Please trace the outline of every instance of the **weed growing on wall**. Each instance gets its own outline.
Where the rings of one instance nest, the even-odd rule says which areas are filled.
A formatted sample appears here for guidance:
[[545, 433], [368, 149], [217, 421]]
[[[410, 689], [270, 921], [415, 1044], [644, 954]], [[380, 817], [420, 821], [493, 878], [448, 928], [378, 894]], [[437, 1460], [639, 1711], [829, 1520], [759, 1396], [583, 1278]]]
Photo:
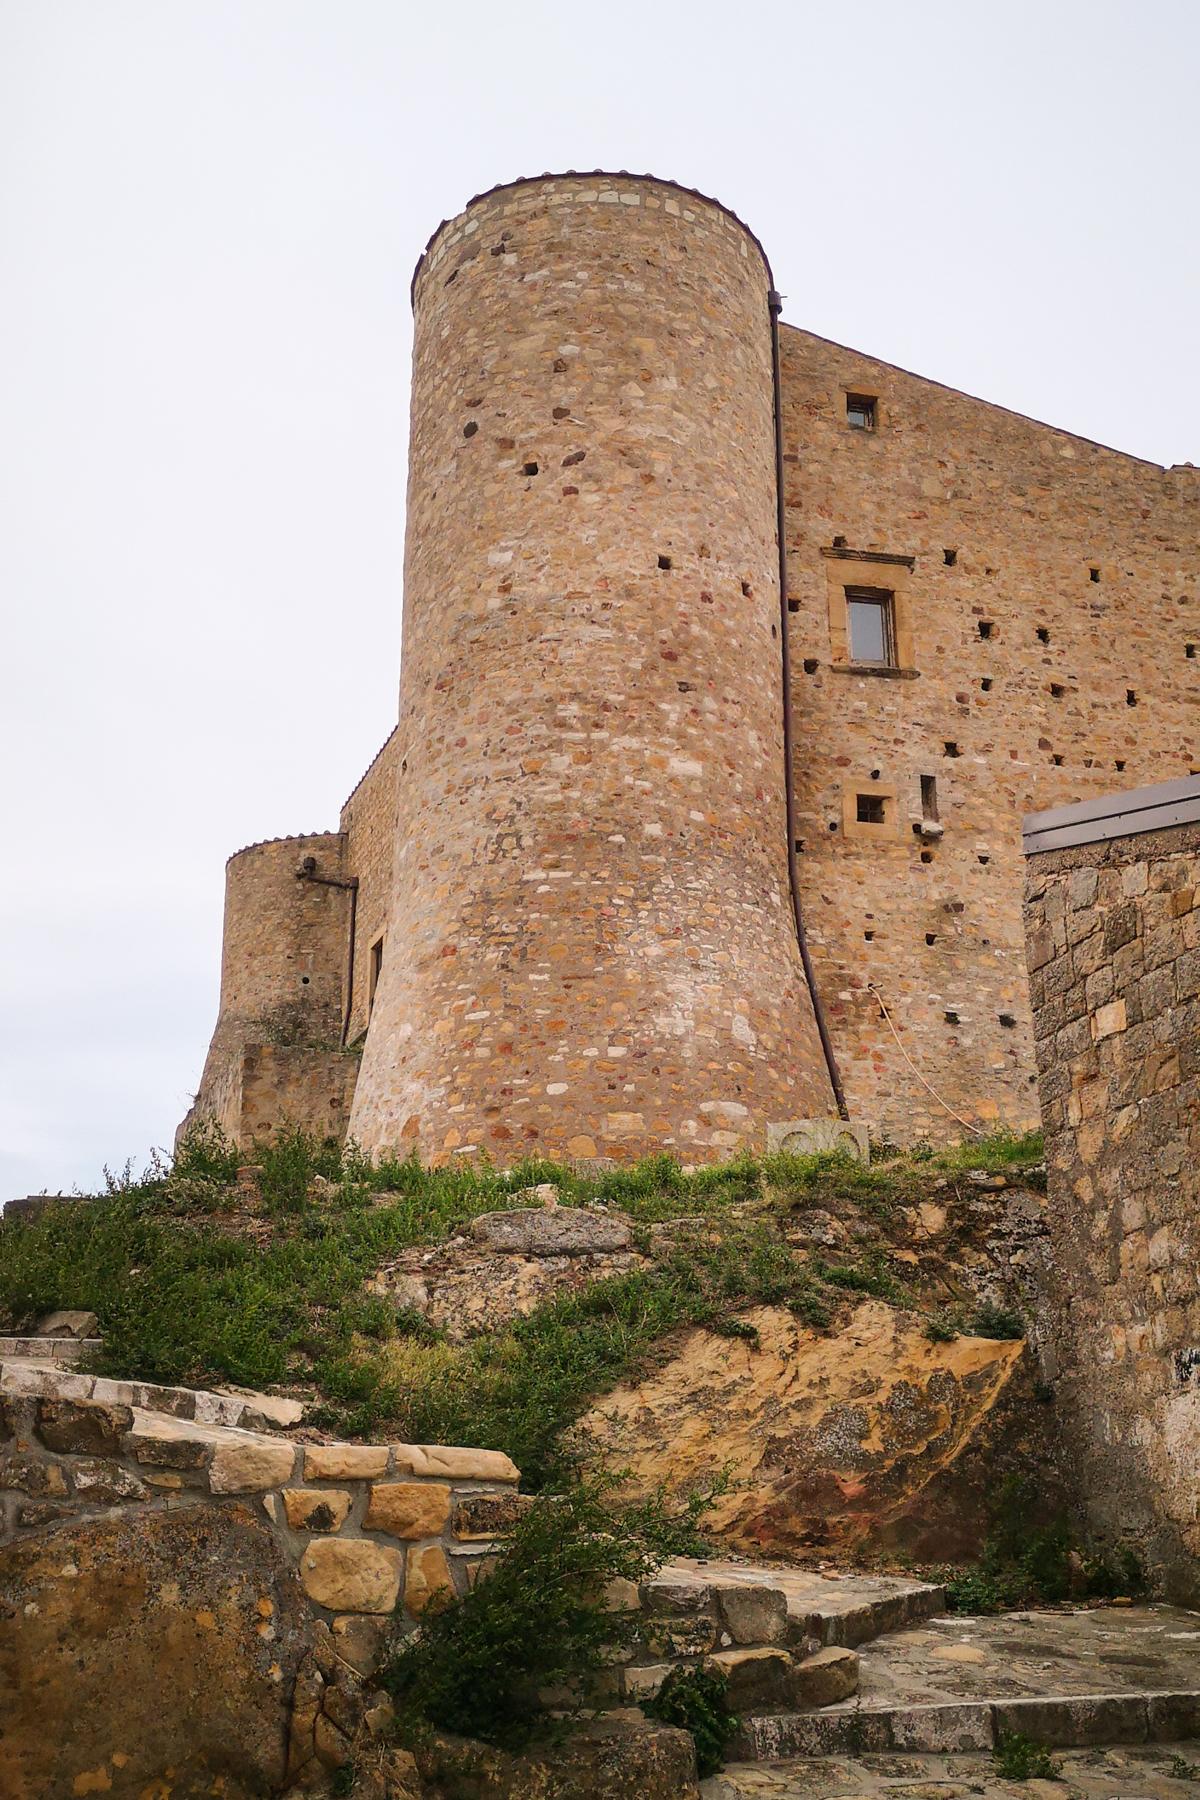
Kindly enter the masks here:
[[740, 1721], [729, 1708], [727, 1677], [710, 1663], [695, 1667], [675, 1666], [655, 1695], [643, 1704], [643, 1709], [650, 1717], [688, 1731], [695, 1742], [698, 1774], [703, 1779], [719, 1771], [723, 1766], [726, 1747], [739, 1728]]

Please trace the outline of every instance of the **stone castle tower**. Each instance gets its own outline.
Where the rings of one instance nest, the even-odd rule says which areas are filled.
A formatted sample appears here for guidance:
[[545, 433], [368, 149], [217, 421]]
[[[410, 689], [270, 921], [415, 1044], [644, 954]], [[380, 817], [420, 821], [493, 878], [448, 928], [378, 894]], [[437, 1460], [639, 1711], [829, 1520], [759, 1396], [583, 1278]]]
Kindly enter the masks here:
[[285, 1119], [352, 1135], [369, 1150], [629, 1158], [666, 1146], [692, 1161], [764, 1146], [769, 1128], [835, 1114], [843, 1078], [851, 1117], [894, 1139], [954, 1134], [979, 1121], [1027, 1123], [1037, 1110], [1021, 941], [1020, 814], [1136, 780], [1185, 775], [1195, 762], [1197, 478], [1191, 467], [1166, 471], [976, 401], [776, 322], [779, 304], [762, 246], [717, 202], [648, 176], [540, 177], [491, 190], [436, 232], [418, 266], [399, 724], [345, 806], [338, 832], [253, 846], [229, 862], [220, 1016], [194, 1110], [243, 1141]]

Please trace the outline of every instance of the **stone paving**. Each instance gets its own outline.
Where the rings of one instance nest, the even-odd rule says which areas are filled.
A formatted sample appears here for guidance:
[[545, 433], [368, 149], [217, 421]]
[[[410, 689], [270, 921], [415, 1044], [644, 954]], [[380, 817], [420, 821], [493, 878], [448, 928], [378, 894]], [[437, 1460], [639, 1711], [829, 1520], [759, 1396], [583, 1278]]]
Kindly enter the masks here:
[[785, 1595], [792, 1637], [815, 1637], [825, 1644], [855, 1646], [940, 1611], [944, 1603], [944, 1588], [910, 1578], [848, 1571], [824, 1572], [810, 1569], [733, 1561], [680, 1558], [665, 1567], [661, 1574], [673, 1581], [690, 1581], [699, 1586], [711, 1583], [777, 1588]]
[[866, 1706], [926, 1705], [952, 1701], [1183, 1690], [1200, 1688], [1200, 1613], [1164, 1605], [1005, 1614], [993, 1617], [941, 1616], [861, 1647], [859, 1704]]
[[1196, 1800], [1200, 1793], [1200, 1741], [1056, 1751], [1062, 1779], [1017, 1781], [1000, 1777], [990, 1756], [983, 1754], [933, 1755], [886, 1755], [800, 1759], [781, 1764], [734, 1765], [700, 1785], [702, 1800], [1137, 1800]]

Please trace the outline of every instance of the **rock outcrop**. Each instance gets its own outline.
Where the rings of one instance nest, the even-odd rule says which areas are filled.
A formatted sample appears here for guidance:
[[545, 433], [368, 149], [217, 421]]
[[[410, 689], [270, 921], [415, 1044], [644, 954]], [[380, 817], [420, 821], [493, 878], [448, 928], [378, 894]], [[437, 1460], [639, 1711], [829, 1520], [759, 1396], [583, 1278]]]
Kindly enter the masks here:
[[757, 1345], [699, 1329], [682, 1335], [671, 1358], [640, 1381], [610, 1391], [580, 1422], [577, 1436], [591, 1459], [630, 1472], [634, 1491], [647, 1492], [660, 1483], [675, 1491], [703, 1484], [724, 1467], [730, 1471], [730, 1490], [716, 1501], [710, 1524], [726, 1543], [752, 1553], [855, 1551], [891, 1546], [944, 1560], [977, 1550], [985, 1530], [987, 1489], [996, 1476], [981, 1466], [984, 1451], [1018, 1429], [1013, 1401], [1029, 1399], [1023, 1342], [963, 1337], [936, 1343], [925, 1338], [919, 1318], [874, 1299], [862, 1302], [842, 1329], [829, 1336], [812, 1333], [783, 1308], [759, 1307], [743, 1315], [759, 1336]]

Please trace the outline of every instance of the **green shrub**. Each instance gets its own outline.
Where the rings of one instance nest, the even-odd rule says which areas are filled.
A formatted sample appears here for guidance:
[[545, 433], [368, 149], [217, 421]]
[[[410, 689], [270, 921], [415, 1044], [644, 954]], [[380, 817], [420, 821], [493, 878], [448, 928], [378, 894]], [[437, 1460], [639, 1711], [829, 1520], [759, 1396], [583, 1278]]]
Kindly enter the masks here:
[[518, 1749], [548, 1725], [550, 1705], [544, 1691], [567, 1688], [578, 1706], [586, 1703], [612, 1647], [631, 1639], [636, 1614], [611, 1611], [605, 1601], [606, 1586], [616, 1578], [640, 1583], [663, 1560], [664, 1514], [612, 1511], [610, 1482], [588, 1482], [562, 1495], [536, 1499], [515, 1527], [492, 1575], [439, 1612], [427, 1614], [419, 1633], [402, 1643], [382, 1672], [382, 1681], [395, 1699], [400, 1732], [411, 1740], [430, 1725], [511, 1749]]
[[688, 1731], [694, 1739], [699, 1777], [703, 1779], [719, 1771], [723, 1765], [726, 1746], [739, 1728], [740, 1720], [729, 1710], [727, 1677], [709, 1663], [694, 1667], [676, 1666], [666, 1678], [654, 1697], [643, 1703], [643, 1711], [662, 1722]]
[[1025, 1337], [1025, 1323], [1018, 1312], [991, 1302], [983, 1302], [977, 1306], [971, 1316], [968, 1328], [969, 1334], [978, 1337], [999, 1340], [1015, 1340]]
[[1056, 1780], [1061, 1778], [1061, 1768], [1047, 1747], [1019, 1733], [1001, 1731], [992, 1758], [997, 1774], [1006, 1779], [1021, 1781], [1036, 1779]]

